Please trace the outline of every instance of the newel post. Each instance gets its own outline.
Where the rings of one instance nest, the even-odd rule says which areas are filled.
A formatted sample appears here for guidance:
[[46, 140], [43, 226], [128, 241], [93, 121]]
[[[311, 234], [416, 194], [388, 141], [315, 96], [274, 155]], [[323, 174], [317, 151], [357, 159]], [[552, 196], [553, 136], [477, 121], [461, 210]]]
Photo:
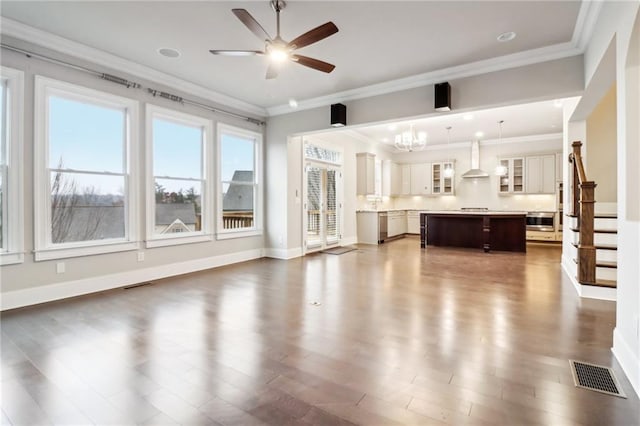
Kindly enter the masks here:
[[594, 243], [594, 218], [595, 190], [596, 184], [592, 181], [587, 181], [580, 184], [580, 211], [579, 216], [580, 224], [579, 229], [580, 237], [578, 249], [578, 282], [585, 284], [596, 284], [596, 249]]
[[573, 167], [571, 167], [572, 172], [570, 189], [571, 191], [571, 202], [570, 215], [574, 216], [578, 215], [579, 211], [579, 207], [580, 193], [579, 186], [580, 182], [578, 170], [578, 163], [581, 159], [581, 149], [582, 143], [579, 141], [574, 141], [572, 144], [572, 153], [569, 160], [573, 163]]

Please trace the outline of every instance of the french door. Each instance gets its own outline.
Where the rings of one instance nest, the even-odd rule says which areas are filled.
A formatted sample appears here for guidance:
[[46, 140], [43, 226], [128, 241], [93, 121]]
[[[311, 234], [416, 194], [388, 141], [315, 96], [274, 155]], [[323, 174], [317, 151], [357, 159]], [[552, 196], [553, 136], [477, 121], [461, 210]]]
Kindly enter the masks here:
[[342, 174], [339, 168], [310, 163], [306, 165], [305, 180], [305, 188], [306, 192], [304, 210], [304, 242], [305, 252], [311, 252], [324, 249], [333, 246], [339, 245], [341, 237], [340, 220], [341, 202], [339, 198], [342, 185]]

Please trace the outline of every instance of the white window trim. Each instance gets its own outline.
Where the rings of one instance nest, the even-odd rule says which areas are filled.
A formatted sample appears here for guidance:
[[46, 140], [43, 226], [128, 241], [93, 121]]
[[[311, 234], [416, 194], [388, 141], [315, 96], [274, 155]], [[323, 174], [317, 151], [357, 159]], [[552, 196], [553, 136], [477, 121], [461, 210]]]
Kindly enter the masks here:
[[[213, 196], [212, 192], [213, 182], [213, 124], [211, 120], [194, 115], [184, 113], [150, 104], [146, 104], [146, 171], [147, 191], [146, 207], [147, 217], [146, 244], [147, 248], [212, 241], [211, 220], [213, 208], [212, 204]], [[201, 231], [173, 234], [155, 234], [155, 183], [153, 161], [153, 118], [156, 118], [191, 127], [202, 127], [204, 135], [201, 154], [202, 164], [202, 173], [203, 185], [201, 189]]]
[[10, 186], [4, 181], [6, 195], [6, 204], [3, 209], [6, 213], [7, 223], [3, 223], [3, 227], [9, 225], [6, 232], [7, 242], [6, 250], [0, 252], [0, 265], [7, 265], [20, 263], [24, 262], [24, 217], [23, 156], [24, 103], [24, 72], [11, 68], [0, 66], [0, 75], [7, 80], [8, 99], [7, 104], [7, 124], [9, 128], [7, 136], [7, 180]]
[[[138, 202], [137, 183], [139, 123], [139, 101], [84, 87], [40, 76], [35, 76], [34, 95], [34, 209], [36, 213], [34, 219], [35, 261], [118, 252], [139, 249], [137, 212]], [[126, 124], [127, 128], [125, 146], [126, 165], [125, 170], [125, 206], [126, 210], [125, 221], [125, 238], [58, 244], [51, 243], [51, 213], [49, 164], [48, 157], [49, 153], [48, 138], [48, 98], [52, 94], [79, 101], [127, 109]]]
[[[263, 156], [263, 139], [262, 134], [256, 132], [222, 123], [218, 123], [217, 128], [217, 179], [218, 188], [216, 213], [217, 217], [217, 228], [216, 239], [220, 240], [262, 235], [263, 233], [263, 174], [262, 170]], [[222, 213], [223, 201], [222, 166], [221, 164], [222, 156], [221, 151], [223, 134], [231, 135], [254, 140], [254, 226], [250, 228], [231, 229], [227, 230], [223, 229], [223, 211]]]

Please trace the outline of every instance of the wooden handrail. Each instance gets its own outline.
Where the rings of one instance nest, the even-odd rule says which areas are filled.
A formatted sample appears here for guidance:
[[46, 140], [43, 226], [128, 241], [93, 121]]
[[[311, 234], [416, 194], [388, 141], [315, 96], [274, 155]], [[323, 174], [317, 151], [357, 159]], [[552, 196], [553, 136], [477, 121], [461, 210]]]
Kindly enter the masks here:
[[594, 229], [595, 213], [594, 209], [595, 199], [595, 182], [587, 180], [581, 153], [582, 142], [577, 141], [572, 142], [572, 152], [569, 157], [569, 161], [572, 163], [573, 167], [571, 190], [571, 215], [577, 216], [579, 231], [578, 254], [577, 258], [578, 266], [578, 281], [583, 284], [596, 285], [596, 249], [594, 243]]

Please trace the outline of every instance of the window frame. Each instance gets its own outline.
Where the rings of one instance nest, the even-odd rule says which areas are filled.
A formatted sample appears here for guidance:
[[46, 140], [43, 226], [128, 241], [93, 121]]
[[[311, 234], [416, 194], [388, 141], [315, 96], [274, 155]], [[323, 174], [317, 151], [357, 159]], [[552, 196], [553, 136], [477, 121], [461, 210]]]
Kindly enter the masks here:
[[5, 166], [0, 165], [0, 173], [2, 173], [3, 196], [0, 200], [2, 204], [2, 221], [3, 243], [4, 247], [0, 248], [0, 265], [10, 265], [24, 262], [24, 215], [23, 150], [24, 110], [24, 72], [19, 70], [0, 65], [0, 76], [2, 80], [6, 80], [6, 101], [4, 113], [6, 118], [6, 127], [2, 129], [5, 133], [6, 146], [0, 148], [5, 150]]
[[[212, 228], [213, 207], [211, 203], [213, 199], [212, 193], [213, 181], [212, 174], [213, 154], [213, 124], [211, 120], [196, 115], [185, 113], [151, 104], [146, 104], [146, 190], [147, 194], [146, 205], [146, 221], [147, 225], [146, 234], [146, 247], [157, 247], [210, 241], [213, 239]], [[181, 125], [202, 128], [203, 134], [201, 153], [202, 186], [201, 191], [201, 230], [187, 233], [174, 233], [158, 234], [154, 233], [155, 227], [155, 179], [153, 159], [154, 155], [153, 145], [153, 122], [155, 118]], [[173, 178], [165, 176], [157, 178]]]
[[[253, 236], [258, 236], [263, 234], [263, 196], [262, 192], [263, 188], [263, 178], [261, 165], [263, 156], [263, 137], [261, 133], [256, 132], [222, 123], [218, 123], [217, 130], [217, 193], [217, 206], [216, 210], [217, 216], [217, 229], [216, 238], [220, 240]], [[253, 184], [254, 192], [254, 217], [253, 222], [254, 226], [250, 228], [226, 229], [223, 228], [223, 192], [222, 169], [222, 141], [223, 135], [228, 135], [253, 140], [254, 146], [254, 180]]]
[[[138, 183], [138, 174], [139, 102], [132, 99], [58, 80], [36, 75], [34, 87], [35, 98], [34, 109], [34, 206], [36, 212], [34, 219], [35, 261], [65, 258], [134, 250], [139, 249], [138, 221], [135, 214], [139, 205], [137, 189]], [[123, 161], [125, 221], [124, 225], [125, 233], [123, 238], [83, 241], [53, 244], [52, 240], [51, 217], [51, 191], [49, 155], [49, 99], [52, 95], [74, 101], [110, 108], [124, 109], [125, 113], [125, 131], [123, 137]]]

